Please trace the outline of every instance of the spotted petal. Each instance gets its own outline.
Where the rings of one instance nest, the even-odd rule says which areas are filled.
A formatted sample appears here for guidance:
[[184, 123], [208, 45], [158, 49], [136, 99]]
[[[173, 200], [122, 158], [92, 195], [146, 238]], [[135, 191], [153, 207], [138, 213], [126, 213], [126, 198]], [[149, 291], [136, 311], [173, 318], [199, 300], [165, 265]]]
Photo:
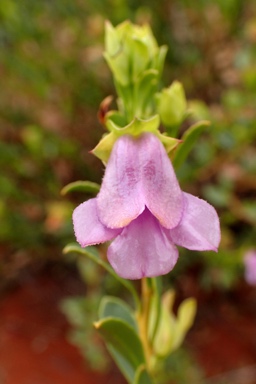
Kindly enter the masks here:
[[142, 213], [146, 206], [165, 228], [174, 228], [181, 219], [183, 208], [182, 194], [172, 166], [164, 148], [160, 141], [154, 134], [149, 133], [145, 133], [138, 138], [127, 135], [120, 137], [114, 145], [111, 156], [107, 165], [105, 174], [100, 192], [97, 198], [98, 200], [99, 216], [101, 221], [107, 226], [111, 228], [118, 228], [127, 226], [131, 221], [135, 219]]
[[119, 236], [112, 242], [108, 250], [108, 258], [110, 263], [118, 275], [124, 278], [131, 279], [139, 279], [146, 276], [151, 277], [166, 274], [173, 268], [177, 261], [178, 255], [177, 249], [168, 239], [163, 228], [152, 214], [146, 209], [136, 220], [132, 221], [130, 225], [123, 229]]
[[111, 240], [119, 234], [121, 230], [114, 229], [110, 229], [104, 226], [99, 220], [97, 210], [96, 199], [91, 199], [81, 204], [74, 210], [73, 215], [73, 220], [75, 235], [78, 242], [83, 248], [89, 245], [98, 244], [107, 241]]
[[196, 250], [200, 251], [207, 250], [212, 250], [217, 251], [220, 240], [220, 227], [218, 215], [213, 207], [205, 201], [187, 193], [183, 193], [184, 199], [184, 212], [180, 224], [175, 228], [169, 231], [167, 231], [169, 239], [176, 244], [191, 250]]
[[181, 218], [183, 210], [183, 197], [172, 165], [164, 147], [158, 138], [152, 134], [145, 134], [141, 140], [140, 157], [140, 166], [142, 170], [142, 187], [146, 205], [151, 212], [159, 221], [163, 226], [170, 229], [177, 226]]
[[144, 209], [144, 197], [141, 192], [141, 182], [138, 147], [137, 149], [137, 141], [129, 136], [123, 136], [117, 140], [114, 146], [109, 160], [106, 169], [101, 188], [97, 198], [98, 202], [99, 215], [102, 222], [110, 228], [117, 228], [124, 227], [137, 217]]

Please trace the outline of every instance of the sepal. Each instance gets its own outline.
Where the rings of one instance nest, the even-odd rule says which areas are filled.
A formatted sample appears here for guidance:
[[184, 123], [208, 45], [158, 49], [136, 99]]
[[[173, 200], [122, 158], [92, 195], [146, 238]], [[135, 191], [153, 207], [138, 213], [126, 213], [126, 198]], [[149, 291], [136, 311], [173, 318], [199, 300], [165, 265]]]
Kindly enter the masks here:
[[114, 144], [116, 140], [120, 137], [124, 135], [131, 135], [135, 137], [139, 137], [143, 132], [148, 132], [157, 133], [160, 122], [159, 116], [156, 115], [146, 120], [135, 118], [132, 122], [127, 125], [122, 127], [117, 124], [121, 122], [119, 113], [116, 111], [114, 112], [112, 111], [107, 114], [106, 121], [106, 125], [110, 133], [104, 136], [98, 144], [92, 151], [94, 155], [104, 162], [107, 162], [111, 153]]
[[124, 135], [130, 135], [134, 137], [139, 137], [142, 133], [149, 132], [153, 133], [161, 141], [165, 148], [167, 153], [169, 153], [175, 149], [181, 142], [181, 140], [175, 138], [169, 137], [165, 135], [160, 133], [159, 129], [160, 120], [159, 115], [155, 115], [150, 118], [145, 120], [137, 118], [134, 118], [132, 122], [125, 126], [121, 126], [118, 124], [122, 123], [122, 117], [118, 111], [109, 111], [106, 116], [106, 127], [110, 133], [103, 136], [101, 140], [97, 145], [91, 152], [92, 153], [101, 160], [106, 163], [110, 156], [113, 147], [115, 143], [118, 138]]
[[178, 147], [174, 154], [173, 163], [173, 164], [176, 169], [180, 167], [186, 159], [199, 137], [204, 130], [204, 129], [210, 125], [210, 122], [206, 120], [202, 120], [192, 125], [184, 134], [181, 139], [182, 144]]

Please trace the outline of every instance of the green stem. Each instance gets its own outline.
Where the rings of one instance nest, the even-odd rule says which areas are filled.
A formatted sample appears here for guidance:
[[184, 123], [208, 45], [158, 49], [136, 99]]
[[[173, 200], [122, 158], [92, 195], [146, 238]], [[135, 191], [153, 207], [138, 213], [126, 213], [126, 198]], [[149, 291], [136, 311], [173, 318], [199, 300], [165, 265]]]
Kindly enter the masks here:
[[147, 369], [150, 365], [150, 361], [152, 354], [152, 347], [149, 338], [149, 322], [150, 308], [153, 291], [150, 279], [146, 278], [143, 278], [141, 284], [142, 282], [141, 291], [141, 309], [138, 315], [138, 319], [139, 331], [145, 355]]
[[64, 255], [65, 254], [71, 252], [76, 252], [83, 255], [88, 257], [90, 259], [102, 267], [118, 281], [127, 289], [129, 290], [132, 295], [134, 299], [136, 310], [139, 311], [141, 307], [141, 305], [139, 297], [133, 284], [129, 281], [122, 278], [118, 276], [110, 266], [110, 265], [103, 260], [95, 254], [89, 251], [89, 249], [84, 249], [75, 244], [68, 244], [63, 250]]
[[152, 279], [152, 285], [154, 292], [154, 296], [156, 312], [156, 317], [155, 321], [154, 326], [151, 337], [151, 343], [153, 346], [154, 342], [154, 341], [158, 328], [161, 315], [161, 299], [162, 281], [160, 276]]

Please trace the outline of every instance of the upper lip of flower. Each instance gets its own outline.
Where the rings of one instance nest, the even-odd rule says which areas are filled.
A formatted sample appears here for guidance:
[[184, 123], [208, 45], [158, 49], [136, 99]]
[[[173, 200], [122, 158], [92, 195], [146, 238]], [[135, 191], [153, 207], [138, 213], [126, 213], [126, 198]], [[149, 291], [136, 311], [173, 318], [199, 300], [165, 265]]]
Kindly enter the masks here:
[[163, 146], [156, 136], [150, 133], [144, 133], [138, 138], [134, 138], [128, 135], [121, 137], [116, 143], [114, 147], [106, 169], [101, 188], [97, 198], [99, 214], [100, 219], [108, 228], [119, 228], [127, 225], [144, 211], [145, 207], [158, 219], [163, 226], [170, 229], [176, 226], [179, 222], [182, 216], [183, 208], [182, 194], [172, 166]]

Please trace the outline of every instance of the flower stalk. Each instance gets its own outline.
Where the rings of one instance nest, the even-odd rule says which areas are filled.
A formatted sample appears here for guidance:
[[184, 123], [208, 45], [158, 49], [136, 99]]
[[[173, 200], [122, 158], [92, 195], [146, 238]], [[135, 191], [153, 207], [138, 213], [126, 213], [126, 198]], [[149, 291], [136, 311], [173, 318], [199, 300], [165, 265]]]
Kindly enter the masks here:
[[153, 351], [149, 336], [149, 327], [150, 309], [154, 292], [152, 286], [152, 282], [150, 278], [141, 278], [141, 308], [138, 314], [138, 318], [139, 332], [144, 351], [147, 369], [150, 370], [150, 363]]

